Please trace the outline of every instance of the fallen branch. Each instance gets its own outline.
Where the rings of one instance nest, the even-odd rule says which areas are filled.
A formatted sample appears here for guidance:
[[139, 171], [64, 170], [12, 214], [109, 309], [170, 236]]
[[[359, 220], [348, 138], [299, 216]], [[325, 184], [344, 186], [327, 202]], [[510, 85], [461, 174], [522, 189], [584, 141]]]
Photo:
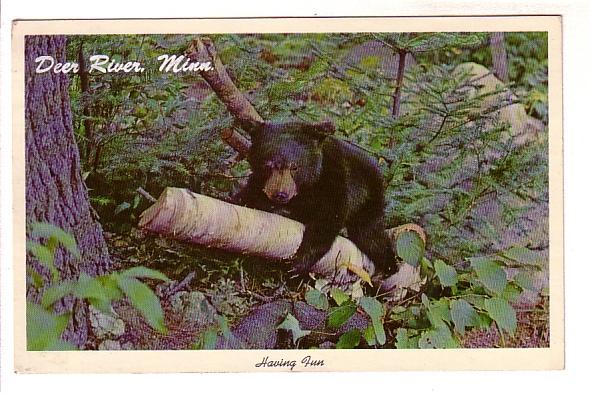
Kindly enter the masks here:
[[153, 203], [156, 202], [156, 198], [155, 198], [145, 190], [141, 187], [140, 187], [136, 189], [136, 192], [143, 196], [145, 198], [149, 201]]
[[211, 70], [201, 72], [202, 76], [210, 86], [228, 110], [236, 119], [239, 123], [260, 122], [263, 120], [256, 110], [235, 85], [228, 74], [223, 64], [217, 55], [215, 47], [209, 38], [202, 38], [193, 40], [185, 53], [192, 61], [209, 62], [214, 66]]
[[221, 131], [221, 138], [238, 153], [239, 156], [244, 157], [246, 156], [251, 146], [251, 142], [245, 137], [232, 128], [226, 128]]
[[[143, 212], [139, 224], [140, 228], [179, 240], [229, 251], [258, 256], [273, 260], [285, 260], [291, 258], [296, 252], [302, 240], [304, 228], [303, 224], [279, 215], [235, 205], [179, 188], [166, 188], [154, 205]], [[344, 284], [356, 281], [360, 278], [371, 283], [371, 276], [374, 272], [374, 264], [351, 241], [343, 237], [338, 237], [327, 254], [312, 267], [312, 271], [328, 278], [335, 284]], [[381, 284], [384, 289], [407, 287], [400, 279], [411, 273], [417, 273], [417, 268], [410, 271], [402, 266], [400, 273], [389, 278]], [[403, 230], [414, 230], [425, 240], [423, 229], [411, 224], [387, 230], [392, 241]], [[411, 276], [412, 285], [415, 281], [415, 276]]]

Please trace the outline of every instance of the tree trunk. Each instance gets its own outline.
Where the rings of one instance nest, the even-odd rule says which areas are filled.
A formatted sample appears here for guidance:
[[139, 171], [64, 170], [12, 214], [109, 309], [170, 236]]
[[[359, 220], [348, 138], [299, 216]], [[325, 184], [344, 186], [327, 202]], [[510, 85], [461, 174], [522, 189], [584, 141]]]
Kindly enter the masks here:
[[82, 42], [79, 47], [78, 56], [79, 71], [81, 94], [81, 101], [83, 110], [83, 114], [85, 118], [83, 122], [85, 133], [85, 147], [84, 151], [85, 153], [84, 158], [86, 163], [90, 162], [91, 153], [95, 143], [94, 138], [94, 126], [93, 122], [90, 118], [91, 114], [88, 100], [88, 96], [90, 89], [89, 73], [86, 66]]
[[507, 55], [504, 43], [504, 33], [500, 32], [495, 32], [490, 34], [490, 45], [492, 56], [492, 61], [494, 73], [502, 82], [507, 83], [509, 78], [508, 77], [508, 62]]
[[[59, 271], [61, 279], [76, 278], [82, 271], [92, 275], [102, 274], [110, 269], [110, 261], [107, 248], [100, 225], [93, 217], [86, 188], [81, 178], [79, 153], [74, 138], [67, 75], [56, 74], [51, 71], [36, 75], [36, 57], [43, 55], [53, 56], [57, 62], [65, 62], [65, 36], [27, 36], [25, 44], [25, 112], [26, 174], [26, 214], [27, 224], [34, 222], [46, 222], [61, 228], [75, 237], [81, 256], [78, 260], [61, 248], [56, 249], [55, 264]], [[72, 319], [62, 338], [80, 347], [86, 342], [88, 333], [87, 309], [84, 303], [68, 297], [55, 306], [58, 313], [72, 312]], [[45, 277], [45, 286], [49, 283], [48, 273], [29, 254], [27, 263]], [[38, 299], [40, 293], [29, 287], [27, 297], [32, 300]], [[27, 225], [27, 239], [38, 241], [30, 238], [30, 225]]]
[[[403, 81], [404, 77], [406, 60], [407, 56], [407, 51], [400, 48], [398, 58], [398, 67], [396, 77], [396, 84], [393, 96], [392, 116], [394, 119], [399, 117], [400, 113], [401, 105], [401, 94]], [[394, 137], [395, 136], [392, 135], [391, 134], [388, 145], [390, 149], [394, 146]]]

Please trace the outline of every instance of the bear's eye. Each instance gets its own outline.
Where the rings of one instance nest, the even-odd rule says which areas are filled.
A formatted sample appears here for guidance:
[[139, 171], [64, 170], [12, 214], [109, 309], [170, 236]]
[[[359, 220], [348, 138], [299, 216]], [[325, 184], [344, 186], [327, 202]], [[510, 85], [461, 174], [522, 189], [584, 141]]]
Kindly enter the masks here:
[[291, 164], [290, 167], [291, 171], [297, 171], [298, 169], [298, 168], [297, 164]]

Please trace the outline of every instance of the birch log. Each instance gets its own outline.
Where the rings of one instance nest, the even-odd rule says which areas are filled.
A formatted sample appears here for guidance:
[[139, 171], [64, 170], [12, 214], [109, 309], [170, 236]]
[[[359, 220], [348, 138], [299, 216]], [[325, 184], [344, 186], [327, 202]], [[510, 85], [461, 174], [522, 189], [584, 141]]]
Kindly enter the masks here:
[[[185, 189], [169, 187], [165, 189], [157, 201], [141, 215], [139, 227], [148, 231], [195, 244], [276, 260], [287, 260], [295, 254], [302, 240], [305, 225], [298, 222], [279, 215], [232, 204], [192, 192]], [[346, 284], [361, 279], [370, 283], [375, 269], [373, 263], [349, 240], [339, 235], [327, 254], [312, 267], [312, 271], [328, 278], [335, 284]], [[403, 230], [416, 230], [412, 227], [402, 226], [387, 231], [392, 239]], [[390, 289], [400, 285], [399, 280], [393, 279], [395, 275], [388, 279]], [[423, 237], [423, 232], [420, 227], [416, 226], [420, 230]]]

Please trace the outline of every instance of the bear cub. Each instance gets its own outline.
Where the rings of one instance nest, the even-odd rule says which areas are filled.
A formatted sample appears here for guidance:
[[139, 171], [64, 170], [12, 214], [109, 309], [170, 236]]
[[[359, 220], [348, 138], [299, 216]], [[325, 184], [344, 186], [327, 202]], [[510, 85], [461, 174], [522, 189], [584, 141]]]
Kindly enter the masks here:
[[287, 216], [304, 224], [305, 228], [302, 242], [293, 258], [295, 262], [293, 270], [297, 276], [308, 273], [314, 264], [326, 254], [341, 231], [346, 228], [348, 238], [375, 263], [377, 269], [391, 274], [397, 270], [390, 242], [385, 233], [384, 216], [384, 190], [383, 179], [376, 160], [358, 147], [329, 135], [334, 132], [334, 125], [329, 121], [314, 123], [291, 121], [285, 123], [263, 122], [243, 125], [251, 136], [252, 142], [248, 157], [252, 172], [247, 184], [236, 196], [240, 204], [257, 209], [274, 212]]

